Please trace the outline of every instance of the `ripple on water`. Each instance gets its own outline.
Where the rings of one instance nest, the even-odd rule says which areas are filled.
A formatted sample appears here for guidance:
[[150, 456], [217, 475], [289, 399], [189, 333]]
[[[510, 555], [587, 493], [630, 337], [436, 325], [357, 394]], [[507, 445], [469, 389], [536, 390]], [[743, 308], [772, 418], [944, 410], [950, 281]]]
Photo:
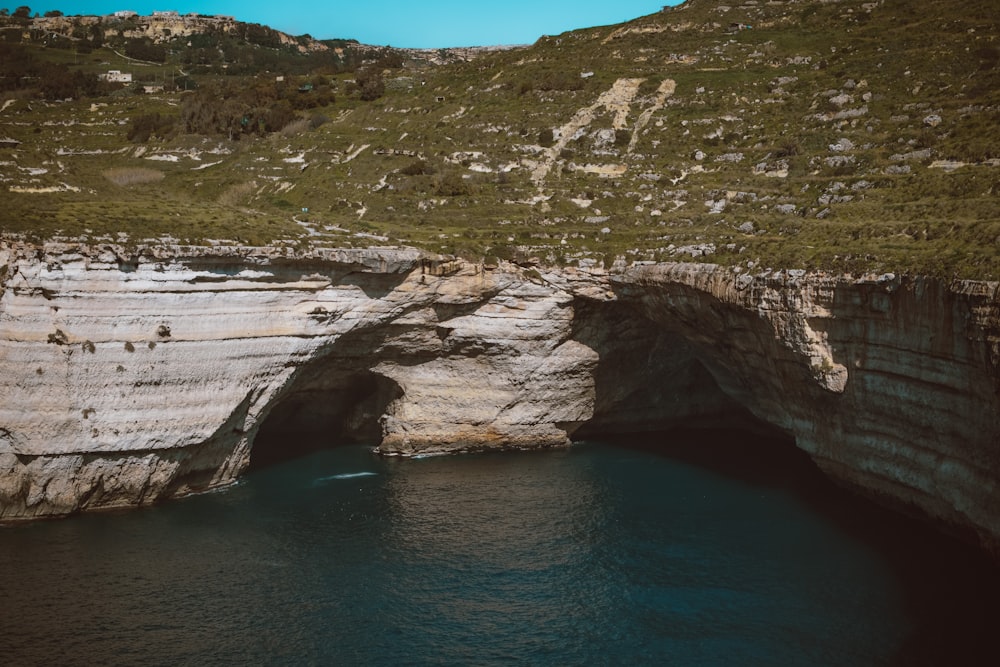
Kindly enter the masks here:
[[[997, 599], [996, 571], [942, 539], [898, 524], [830, 489], [802, 492], [803, 485], [699, 465], [651, 453], [588, 443], [568, 451], [430, 458], [414, 461], [377, 459], [362, 447], [341, 447], [257, 472], [225, 493], [199, 496], [142, 511], [85, 516], [0, 530], [0, 584], [8, 614], [0, 633], [0, 653], [8, 664], [243, 664], [485, 664], [515, 662], [534, 664], [885, 664], [915, 656], [981, 655], [996, 650], [983, 639], [997, 623]], [[856, 524], [844, 513], [882, 516], [869, 526]], [[937, 609], [968, 616], [945, 623]]]

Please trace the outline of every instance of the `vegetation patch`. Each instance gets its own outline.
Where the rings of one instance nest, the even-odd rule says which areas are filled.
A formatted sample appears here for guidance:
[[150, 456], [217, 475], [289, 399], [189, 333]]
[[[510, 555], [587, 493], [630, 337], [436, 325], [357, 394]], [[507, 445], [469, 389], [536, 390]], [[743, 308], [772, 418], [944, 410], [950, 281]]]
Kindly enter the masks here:
[[153, 183], [161, 181], [165, 178], [165, 174], [161, 171], [149, 168], [137, 167], [121, 167], [109, 169], [102, 171], [102, 175], [109, 181], [119, 186], [124, 187]]
[[[638, 261], [699, 261], [725, 264], [742, 273], [782, 268], [930, 273], [947, 277], [1000, 278], [1000, 50], [990, 39], [1000, 32], [994, 4], [985, 0], [719, 4], [716, 0], [692, 0], [625, 24], [547, 36], [531, 47], [462, 53], [417, 53], [283, 35], [266, 27], [235, 23], [182, 37], [164, 34], [145, 43], [152, 16], [93, 23], [64, 16], [65, 29], [25, 16], [0, 18], [0, 29], [19, 36], [2, 44], [2, 68], [22, 75], [0, 79], [0, 188], [6, 192], [0, 231], [35, 238], [131, 239], [157, 242], [270, 244], [298, 246], [407, 245], [478, 260], [617, 266]], [[49, 92], [38, 77], [49, 66], [80, 83], [71, 91]], [[131, 39], [133, 52], [153, 47], [141, 67], [117, 56]], [[131, 84], [100, 81], [110, 68], [133, 75]]]

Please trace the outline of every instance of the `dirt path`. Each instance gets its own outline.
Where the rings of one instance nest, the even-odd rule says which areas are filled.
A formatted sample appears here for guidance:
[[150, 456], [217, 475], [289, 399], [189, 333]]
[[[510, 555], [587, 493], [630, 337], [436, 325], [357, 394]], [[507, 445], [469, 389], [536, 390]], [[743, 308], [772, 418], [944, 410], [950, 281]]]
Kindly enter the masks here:
[[661, 109], [665, 104], [667, 99], [674, 94], [676, 87], [675, 81], [671, 79], [666, 79], [660, 83], [653, 105], [647, 108], [641, 113], [639, 118], [636, 122], [628, 148], [628, 153], [631, 154], [634, 150], [639, 140], [641, 131], [647, 126], [653, 114]]
[[611, 125], [617, 130], [625, 128], [632, 101], [636, 96], [639, 87], [644, 80], [640, 78], [630, 79], [623, 78], [616, 81], [610, 89], [601, 94], [594, 104], [577, 111], [571, 120], [560, 128], [558, 140], [544, 152], [541, 162], [532, 173], [532, 179], [536, 186], [541, 186], [551, 169], [560, 153], [574, 137], [578, 131], [590, 125], [599, 111], [603, 109], [615, 115]]
[[[541, 187], [561, 152], [581, 129], [588, 127], [602, 110], [613, 115], [612, 126], [615, 130], [622, 130], [626, 128], [633, 101], [638, 93], [638, 89], [645, 79], [637, 78], [623, 78], [616, 81], [610, 89], [601, 94], [593, 104], [577, 111], [573, 118], [559, 129], [559, 136], [554, 145], [546, 149], [540, 162], [532, 172], [532, 180], [537, 187]], [[638, 141], [640, 131], [646, 127], [655, 112], [661, 109], [667, 100], [675, 91], [676, 83], [668, 78], [661, 83], [651, 106], [645, 109], [636, 121], [628, 149], [631, 154]]]

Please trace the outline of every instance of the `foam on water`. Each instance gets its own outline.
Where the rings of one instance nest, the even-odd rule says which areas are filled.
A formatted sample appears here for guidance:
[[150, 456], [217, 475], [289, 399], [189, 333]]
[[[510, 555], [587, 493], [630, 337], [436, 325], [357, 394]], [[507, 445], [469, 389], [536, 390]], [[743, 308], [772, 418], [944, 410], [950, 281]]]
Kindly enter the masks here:
[[378, 475], [374, 472], [358, 472], [356, 473], [345, 473], [322, 477], [315, 480], [315, 484], [336, 480], [352, 479]]

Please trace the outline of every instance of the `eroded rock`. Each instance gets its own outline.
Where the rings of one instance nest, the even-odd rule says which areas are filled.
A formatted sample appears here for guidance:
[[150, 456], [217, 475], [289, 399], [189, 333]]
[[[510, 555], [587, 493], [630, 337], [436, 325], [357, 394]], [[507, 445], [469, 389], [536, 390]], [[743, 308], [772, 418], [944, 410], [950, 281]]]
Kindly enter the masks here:
[[0, 393], [0, 518], [16, 519], [143, 504], [232, 483], [266, 447], [280, 454], [291, 433], [370, 442], [383, 454], [407, 456], [490, 449], [565, 446], [575, 437], [660, 429], [692, 423], [764, 424], [788, 434], [833, 478], [892, 505], [918, 510], [953, 528], [970, 532], [1000, 554], [1000, 405], [997, 366], [1000, 361], [1000, 301], [997, 284], [780, 272], [742, 273], [705, 264], [545, 270], [504, 263], [492, 268], [405, 250], [284, 251], [242, 248], [124, 248], [5, 243], [0, 248]]

